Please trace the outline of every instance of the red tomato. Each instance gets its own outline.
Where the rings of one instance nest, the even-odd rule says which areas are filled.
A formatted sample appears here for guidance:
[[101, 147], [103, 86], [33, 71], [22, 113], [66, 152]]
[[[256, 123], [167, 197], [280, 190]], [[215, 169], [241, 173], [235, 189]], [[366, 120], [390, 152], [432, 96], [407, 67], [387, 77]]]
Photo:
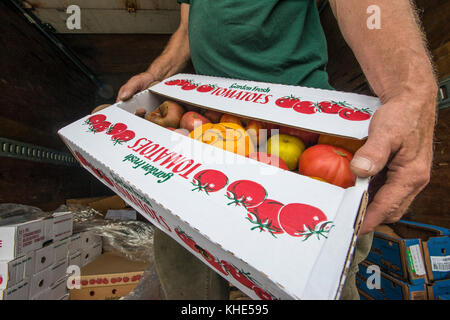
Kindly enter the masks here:
[[278, 218], [279, 224], [284, 231], [288, 234], [295, 237], [300, 237], [305, 236], [305, 240], [315, 234], [320, 238], [320, 236], [326, 237], [326, 233], [328, 232], [330, 227], [325, 214], [318, 208], [306, 204], [296, 203], [292, 203], [281, 208]]
[[228, 178], [225, 174], [220, 171], [211, 169], [207, 169], [199, 172], [194, 176], [192, 184], [196, 187], [192, 191], [198, 190], [199, 191], [204, 191], [208, 194], [210, 192], [216, 192], [220, 190], [225, 187], [228, 183]]
[[85, 122], [85, 124], [91, 125], [99, 123], [105, 121], [107, 117], [105, 115], [101, 114], [96, 114], [96, 115], [89, 117]]
[[177, 79], [173, 80], [172, 80], [164, 82], [166, 85], [175, 85], [179, 84], [181, 80]]
[[343, 109], [339, 111], [339, 116], [344, 119], [352, 121], [364, 121], [370, 119], [372, 115], [371, 114], [371, 110], [367, 109], [369, 108], [359, 109], [347, 108], [343, 108]]
[[111, 123], [107, 121], [105, 121], [96, 123], [90, 125], [89, 130], [90, 131], [94, 133], [97, 133], [102, 132], [109, 128], [111, 124]]
[[251, 289], [255, 286], [254, 281], [250, 280], [250, 276], [249, 274], [239, 270], [237, 270], [237, 268], [226, 261], [225, 260], [221, 260], [222, 265], [223, 265], [228, 272], [233, 276], [233, 278], [246, 287], [250, 289]]
[[293, 106], [294, 111], [305, 114], [312, 114], [316, 113], [317, 109], [317, 108], [316, 104], [310, 101], [297, 101]]
[[197, 86], [197, 85], [190, 83], [188, 83], [182, 86], [183, 91], [184, 90], [192, 90], [198, 87]]
[[320, 178], [332, 184], [345, 188], [355, 185], [356, 177], [350, 169], [350, 163], [353, 157], [351, 153], [345, 149], [323, 144], [318, 144], [307, 149], [303, 152], [299, 160], [299, 173], [307, 176]]
[[292, 108], [295, 103], [300, 101], [299, 99], [292, 96], [285, 96], [287, 97], [283, 97], [276, 100], [275, 104], [280, 107], [285, 108]]
[[117, 143], [120, 144], [123, 142], [129, 141], [135, 137], [135, 132], [130, 130], [127, 130], [112, 136], [111, 138], [114, 142], [115, 145]]
[[197, 90], [199, 92], [208, 92], [213, 90], [214, 88], [213, 86], [209, 85], [202, 85], [198, 87]]
[[267, 230], [271, 235], [284, 233], [280, 226], [278, 222], [278, 214], [280, 210], [284, 205], [280, 202], [270, 199], [266, 199], [263, 203], [256, 207], [248, 209], [248, 220], [257, 226], [250, 229], [253, 230], [257, 228], [261, 231]]
[[273, 300], [272, 296], [268, 293], [260, 288], [254, 285], [253, 290], [258, 297], [263, 300]]
[[256, 152], [249, 155], [249, 158], [271, 165], [278, 167], [285, 170], [289, 170], [289, 169], [285, 162], [280, 158], [274, 155], [270, 155], [264, 152]]
[[107, 132], [105, 133], [108, 135], [115, 135], [121, 133], [127, 129], [127, 125], [126, 125], [122, 123], [117, 123], [108, 128]]
[[332, 101], [331, 102], [327, 101], [323, 101], [319, 103], [318, 104], [318, 108], [320, 112], [330, 114], [338, 114], [338, 113], [345, 105], [345, 103], [336, 102]]
[[181, 86], [181, 87], [187, 84], [190, 84], [190, 81], [186, 80], [179, 80], [179, 82], [175, 85], [180, 86]]
[[257, 183], [249, 180], [238, 180], [229, 185], [227, 189], [227, 198], [234, 201], [227, 204], [229, 205], [233, 204], [238, 205], [242, 205], [246, 208], [254, 207], [260, 204], [266, 199], [267, 193], [264, 187]]

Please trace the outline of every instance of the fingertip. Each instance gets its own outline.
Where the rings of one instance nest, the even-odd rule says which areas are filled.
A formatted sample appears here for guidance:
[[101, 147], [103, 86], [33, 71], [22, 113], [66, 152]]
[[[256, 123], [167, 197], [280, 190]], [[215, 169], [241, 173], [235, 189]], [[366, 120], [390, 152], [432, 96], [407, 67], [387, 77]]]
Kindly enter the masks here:
[[375, 167], [373, 161], [369, 159], [366, 157], [359, 156], [355, 156], [352, 160], [350, 164], [351, 169], [353, 173], [360, 177], [368, 177], [373, 175], [377, 173], [375, 172], [374, 171]]

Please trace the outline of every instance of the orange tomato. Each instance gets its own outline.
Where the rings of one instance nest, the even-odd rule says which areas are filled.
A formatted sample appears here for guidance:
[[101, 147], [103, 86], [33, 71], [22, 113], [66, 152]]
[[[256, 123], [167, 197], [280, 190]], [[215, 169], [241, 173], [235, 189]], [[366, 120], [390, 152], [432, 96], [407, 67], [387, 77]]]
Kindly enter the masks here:
[[237, 124], [242, 127], [242, 123], [240, 118], [236, 116], [229, 114], [224, 114], [220, 119], [220, 123], [233, 123]]
[[249, 154], [254, 152], [254, 146], [249, 135], [246, 132], [241, 126], [234, 123], [222, 123], [216, 124], [208, 123], [194, 129], [189, 135], [193, 139], [230, 151], [247, 157]]

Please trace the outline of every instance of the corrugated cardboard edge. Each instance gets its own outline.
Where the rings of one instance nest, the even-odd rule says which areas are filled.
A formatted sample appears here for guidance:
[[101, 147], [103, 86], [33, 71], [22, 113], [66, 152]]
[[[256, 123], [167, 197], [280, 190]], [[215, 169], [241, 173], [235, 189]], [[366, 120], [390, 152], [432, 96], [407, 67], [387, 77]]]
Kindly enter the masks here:
[[357, 216], [356, 217], [354, 225], [354, 231], [351, 242], [351, 246], [347, 252], [346, 263], [345, 261], [344, 269], [341, 276], [338, 289], [334, 299], [337, 300], [339, 299], [342, 293], [343, 288], [345, 284], [345, 281], [348, 275], [353, 257], [356, 245], [357, 238], [359, 234], [365, 216], [368, 203], [368, 192], [364, 191], [360, 204]]

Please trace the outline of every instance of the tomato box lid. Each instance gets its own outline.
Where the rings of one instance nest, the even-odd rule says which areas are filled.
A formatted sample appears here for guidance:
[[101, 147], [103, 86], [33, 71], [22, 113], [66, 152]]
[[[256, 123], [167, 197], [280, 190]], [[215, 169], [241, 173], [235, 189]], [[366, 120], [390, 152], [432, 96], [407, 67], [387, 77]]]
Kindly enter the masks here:
[[177, 74], [150, 88], [152, 92], [184, 102], [251, 118], [263, 120], [278, 124], [307, 129], [313, 131], [360, 139], [365, 139], [368, 135], [369, 123], [375, 111], [381, 104], [378, 98], [351, 93], [295, 86], [223, 78], [189, 74]]
[[[151, 207], [150, 211], [136, 206], [136, 202], [126, 201], [158, 227], [176, 239], [174, 229], [181, 224], [188, 226], [215, 248], [217, 256], [224, 252], [229, 256], [240, 261], [254, 270], [253, 278], [262, 284], [268, 283], [269, 288], [280, 290], [274, 297], [298, 299], [335, 299], [339, 294], [345, 277], [344, 272], [348, 267], [355, 240], [357, 220], [361, 216], [362, 200], [366, 197], [367, 179], [359, 180], [354, 187], [344, 189], [292, 172], [283, 170], [197, 141], [154, 124], [134, 115], [134, 110], [140, 107], [155, 109], [162, 98], [147, 90], [136, 95], [129, 101], [116, 104], [93, 115], [89, 115], [59, 130], [59, 134], [83, 166], [106, 185], [119, 194], [130, 193], [134, 199]], [[118, 123], [128, 130], [126, 139], [117, 139], [111, 134]], [[265, 221], [258, 221], [254, 210], [269, 201]], [[149, 212], [157, 212], [158, 220], [149, 218]], [[102, 126], [93, 126], [97, 121], [101, 121]]]

